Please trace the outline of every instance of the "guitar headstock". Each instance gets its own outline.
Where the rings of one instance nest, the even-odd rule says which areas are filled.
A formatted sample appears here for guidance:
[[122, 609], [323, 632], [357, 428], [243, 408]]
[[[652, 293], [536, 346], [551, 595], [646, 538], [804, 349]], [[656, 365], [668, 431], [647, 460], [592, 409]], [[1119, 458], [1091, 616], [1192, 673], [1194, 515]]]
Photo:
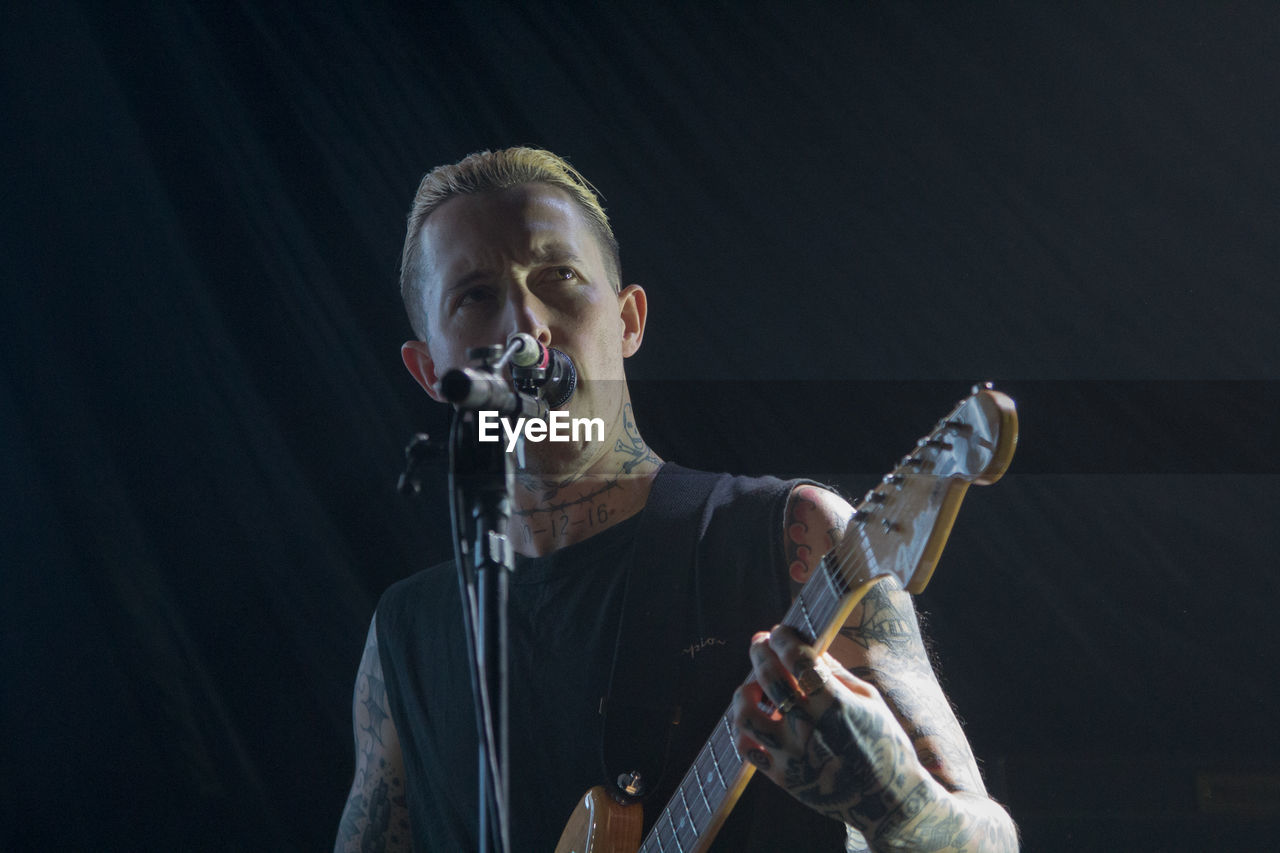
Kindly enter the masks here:
[[974, 388], [902, 461], [858, 504], [841, 545], [826, 558], [836, 561], [828, 570], [839, 575], [844, 584], [861, 583], [892, 574], [909, 592], [919, 592], [926, 586], [937, 563], [964, 494], [969, 484], [993, 484], [1005, 473], [1013, 457], [1018, 432], [1016, 408], [1012, 399], [988, 385]]
[[906, 456], [892, 474], [926, 473], [939, 478], [955, 478], [984, 485], [996, 482], [1006, 471], [1012, 459], [1017, 440], [1018, 426], [1016, 407], [1013, 400], [988, 384], [974, 387], [970, 396], [960, 402], [952, 412], [938, 423], [931, 433], [918, 441], [916, 450]]

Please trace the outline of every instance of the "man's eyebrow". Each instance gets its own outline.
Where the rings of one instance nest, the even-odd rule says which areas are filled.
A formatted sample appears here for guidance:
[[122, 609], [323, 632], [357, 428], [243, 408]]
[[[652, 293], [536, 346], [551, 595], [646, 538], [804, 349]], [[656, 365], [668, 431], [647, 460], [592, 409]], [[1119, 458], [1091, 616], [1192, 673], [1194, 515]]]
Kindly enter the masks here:
[[494, 273], [487, 269], [479, 268], [466, 273], [456, 280], [448, 283], [442, 291], [447, 294], [452, 293], [493, 277]]
[[557, 242], [551, 242], [537, 247], [531, 254], [532, 260], [538, 263], [582, 263], [582, 259], [577, 255], [567, 245]]

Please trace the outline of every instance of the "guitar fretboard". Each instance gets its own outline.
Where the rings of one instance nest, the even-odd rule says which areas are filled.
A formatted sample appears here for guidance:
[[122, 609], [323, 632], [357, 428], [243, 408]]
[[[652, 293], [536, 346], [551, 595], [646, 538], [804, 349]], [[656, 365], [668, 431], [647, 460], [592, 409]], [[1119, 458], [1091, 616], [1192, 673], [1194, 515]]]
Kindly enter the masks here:
[[722, 716], [674, 795], [668, 802], [641, 847], [642, 853], [686, 853], [692, 851], [706, 832], [715, 828], [716, 818], [722, 808], [730, 803], [729, 791], [740, 792], [749, 777], [749, 767], [736, 747], [727, 716]]
[[[668, 801], [640, 848], [641, 853], [689, 853], [705, 848], [704, 837], [716, 831], [749, 780], [754, 769], [740, 753], [726, 713], [722, 716], [672, 797]], [[820, 565], [796, 597], [782, 622], [811, 638], [822, 637], [856, 602], [849, 602], [854, 568], [848, 556], [837, 563], [828, 562], [838, 553], [833, 551]]]

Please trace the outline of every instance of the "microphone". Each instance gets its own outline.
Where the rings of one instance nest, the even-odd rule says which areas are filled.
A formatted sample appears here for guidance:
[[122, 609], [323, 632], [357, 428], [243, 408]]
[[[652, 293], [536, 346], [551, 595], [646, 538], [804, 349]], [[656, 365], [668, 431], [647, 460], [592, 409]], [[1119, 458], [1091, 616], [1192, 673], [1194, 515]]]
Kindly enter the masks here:
[[511, 390], [502, 376], [471, 367], [452, 369], [443, 376], [440, 383], [441, 394], [446, 400], [460, 410], [478, 411], [493, 410], [503, 417], [514, 418], [545, 418], [547, 404], [543, 401]]
[[513, 379], [517, 387], [526, 393], [534, 393], [551, 409], [560, 408], [568, 402], [576, 390], [578, 377], [575, 365], [569, 356], [558, 349], [546, 347], [527, 333], [517, 333], [508, 338], [508, 344], [520, 344], [511, 358]]

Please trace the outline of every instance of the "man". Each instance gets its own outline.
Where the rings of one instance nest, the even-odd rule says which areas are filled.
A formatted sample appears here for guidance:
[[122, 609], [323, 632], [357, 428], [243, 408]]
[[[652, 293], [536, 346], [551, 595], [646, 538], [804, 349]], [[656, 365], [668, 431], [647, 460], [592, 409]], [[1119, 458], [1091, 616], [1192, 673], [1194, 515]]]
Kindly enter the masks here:
[[[688, 474], [656, 457], [636, 430], [622, 362], [641, 347], [649, 306], [639, 285], [622, 286], [617, 244], [592, 187], [564, 161], [544, 150], [512, 149], [477, 154], [428, 174], [414, 199], [402, 264], [402, 291], [417, 337], [401, 350], [406, 367], [428, 394], [440, 400], [439, 379], [449, 368], [464, 365], [467, 348], [498, 343], [521, 331], [570, 355], [580, 372], [580, 386], [568, 405], [572, 416], [603, 419], [605, 440], [531, 443], [515, 491], [510, 537], [519, 558], [512, 586], [511, 709], [512, 848], [550, 852], [580, 792], [612, 781], [604, 699], [615, 688], [647, 690], [636, 672], [614, 672], [627, 585], [655, 570], [666, 538], [696, 537], [691, 575], [697, 590], [678, 605], [691, 607], [681, 720], [664, 760], [666, 788], [692, 760], [711, 720], [729, 703], [736, 748], [779, 788], [756, 779], [719, 834], [716, 849], [801, 849], [1013, 850], [1018, 844], [1009, 816], [988, 797], [969, 747], [929, 666], [909, 595], [882, 582], [856, 607], [827, 657], [786, 627], [752, 635], [785, 611], [788, 583], [794, 592], [841, 536], [853, 510], [842, 498], [812, 484]], [[475, 739], [454, 569], [446, 564], [397, 583], [382, 599], [370, 628], [354, 691], [356, 771], [335, 849], [466, 849], [475, 847]], [[710, 492], [689, 521], [654, 531], [652, 518], [683, 477], [707, 484]], [[676, 678], [674, 661], [671, 678], [645, 673], [656, 692]], [[747, 663], [754, 677], [735, 691]]]

